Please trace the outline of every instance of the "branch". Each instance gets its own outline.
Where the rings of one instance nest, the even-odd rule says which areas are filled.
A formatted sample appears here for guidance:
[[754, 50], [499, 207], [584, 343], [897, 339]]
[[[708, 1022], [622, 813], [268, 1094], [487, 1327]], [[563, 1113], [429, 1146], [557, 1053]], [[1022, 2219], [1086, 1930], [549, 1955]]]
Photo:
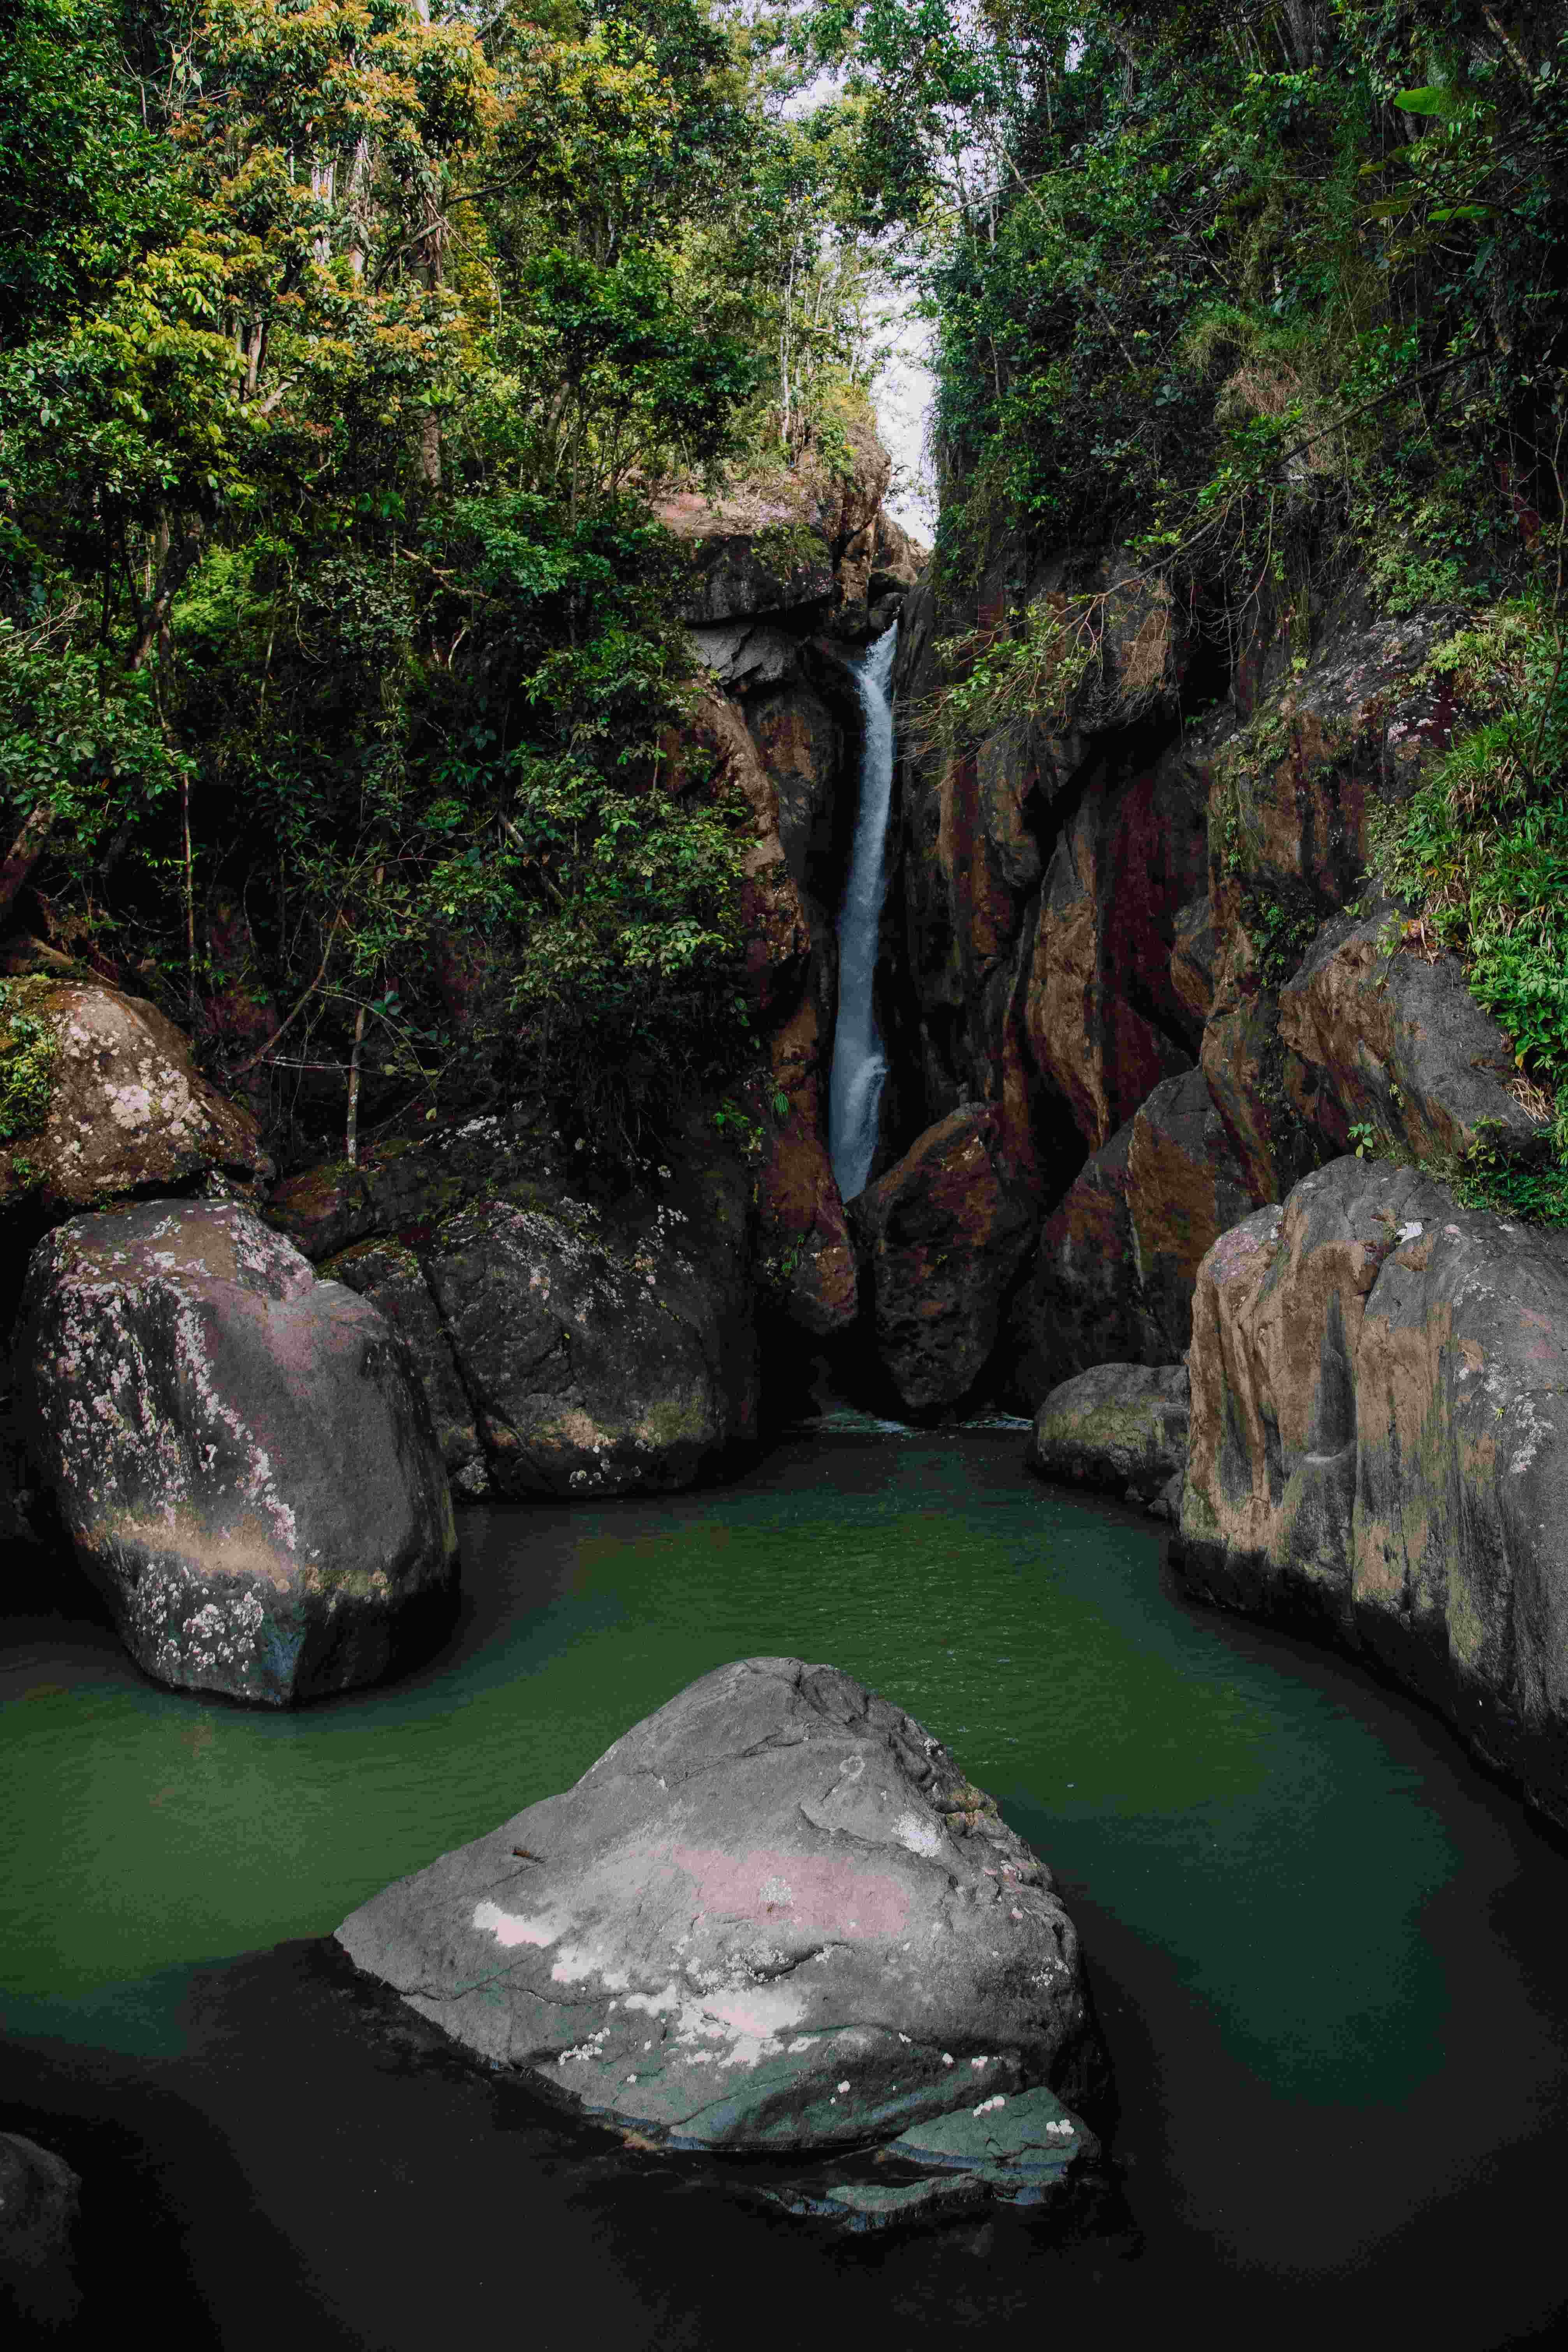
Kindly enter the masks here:
[[303, 1009], [308, 1001], [319, 989], [325, 975], [337, 932], [342, 921], [345, 908], [341, 904], [329, 932], [323, 958], [316, 974], [278, 1027], [258, 1050], [228, 1074], [229, 1083], [246, 1075], [268, 1055]]
[[56, 811], [47, 802], [40, 802], [28, 815], [0, 866], [0, 913], [8, 908], [24, 885], [43, 848], [56, 818]]

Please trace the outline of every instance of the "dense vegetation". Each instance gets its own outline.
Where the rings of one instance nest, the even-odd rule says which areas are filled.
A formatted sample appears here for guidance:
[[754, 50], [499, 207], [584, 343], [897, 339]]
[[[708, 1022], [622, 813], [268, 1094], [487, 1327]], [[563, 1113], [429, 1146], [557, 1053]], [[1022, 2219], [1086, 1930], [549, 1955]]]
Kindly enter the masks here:
[[521, 1092], [553, 1098], [605, 1149], [632, 1149], [652, 1106], [727, 1073], [746, 1049], [735, 930], [741, 818], [689, 760], [673, 787], [666, 744], [689, 698], [690, 648], [673, 619], [679, 551], [649, 512], [658, 488], [730, 459], [782, 468], [832, 440], [857, 377], [853, 247], [835, 232], [834, 111], [792, 127], [770, 93], [773, 47], [718, 24], [701, 0], [506, 0], [497, 7], [386, 0], [16, 0], [0, 68], [0, 906], [56, 951], [150, 992], [197, 1034], [219, 1078], [267, 1080], [274, 1135], [304, 1150], [343, 1132], [346, 1080], [374, 1118], [417, 1117]]
[[[1568, 1169], [1568, 627], [1563, 593], [1564, 465], [1568, 446], [1568, 11], [1456, 0], [997, 0], [973, 16], [910, 0], [847, 1], [820, 19], [828, 46], [858, 59], [870, 89], [861, 167], [887, 209], [928, 241], [939, 339], [942, 572], [960, 591], [1005, 551], [1016, 577], [1033, 554], [1121, 545], [1130, 562], [1162, 580], [1225, 656], [1258, 630], [1286, 625], [1304, 659], [1314, 613], [1359, 588], [1387, 614], [1448, 611], [1453, 622], [1433, 663], [1459, 723], [1453, 752], [1376, 842], [1384, 877], [1421, 908], [1428, 932], [1466, 957], [1476, 993], [1503, 1023]], [[1077, 688], [1093, 635], [1072, 607], [952, 641], [954, 677], [936, 706], [937, 729], [971, 727]], [[1568, 1204], [1568, 1172], [1524, 1183], [1531, 1208]]]

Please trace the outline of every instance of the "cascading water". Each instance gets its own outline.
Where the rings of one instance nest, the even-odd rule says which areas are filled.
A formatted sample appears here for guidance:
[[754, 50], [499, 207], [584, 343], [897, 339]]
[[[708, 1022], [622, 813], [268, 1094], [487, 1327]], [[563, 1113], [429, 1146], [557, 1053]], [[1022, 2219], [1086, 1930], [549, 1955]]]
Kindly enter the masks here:
[[865, 720], [858, 814], [847, 880], [837, 928], [839, 950], [838, 1002], [829, 1091], [829, 1151], [841, 1198], [850, 1201], [865, 1188], [876, 1148], [879, 1099], [887, 1066], [875, 1017], [873, 993], [881, 908], [886, 887], [885, 856], [894, 760], [892, 676], [898, 633], [896, 624], [862, 654], [853, 667]]

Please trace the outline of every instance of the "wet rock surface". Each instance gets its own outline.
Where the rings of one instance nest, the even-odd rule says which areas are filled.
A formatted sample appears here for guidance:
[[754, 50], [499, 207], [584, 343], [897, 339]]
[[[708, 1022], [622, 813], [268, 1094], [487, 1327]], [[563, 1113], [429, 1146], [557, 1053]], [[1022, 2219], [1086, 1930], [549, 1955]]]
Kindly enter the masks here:
[[1192, 1299], [1200, 1262], [1215, 1240], [1257, 1203], [1202, 1071], [1191, 1070], [1165, 1081], [1152, 1091], [1126, 1126], [1091, 1158], [1045, 1224], [1028, 1276], [1010, 1309], [1009, 1325], [1016, 1349], [1011, 1388], [1017, 1402], [1031, 1413], [1062, 1380], [1102, 1362], [1165, 1365], [1184, 1353], [1190, 1338]]
[[986, 1368], [1001, 1328], [1004, 1306], [1034, 1240], [1036, 1213], [1028, 1194], [1010, 1172], [1001, 1150], [1001, 1118], [994, 1108], [960, 1109], [924, 1134], [899, 1163], [858, 1197], [850, 1214], [871, 1289], [876, 1351], [906, 1409], [926, 1412], [953, 1404], [969, 1393]]
[[1298, 1621], [1365, 1650], [1435, 1703], [1482, 1759], [1503, 1770], [1559, 1822], [1568, 1822], [1568, 1238], [1457, 1207], [1447, 1190], [1414, 1171], [1351, 1158], [1303, 1179], [1282, 1207], [1258, 1211], [1216, 1243], [1201, 1269], [1193, 1320], [1191, 1442], [1176, 1558], [1194, 1590], [1224, 1603]]
[[70, 1221], [44, 1238], [29, 1265], [17, 1342], [22, 1411], [29, 1451], [84, 1564], [103, 1590], [131, 1655], [155, 1680], [275, 1706], [374, 1681], [441, 1638], [456, 1601], [457, 1551], [448, 1490], [424, 1402], [395, 1338], [374, 1307], [338, 1284], [320, 1282], [300, 1253], [240, 1204], [153, 1201]]
[[1038, 1408], [1026, 1458], [1030, 1467], [1047, 1479], [1109, 1489], [1164, 1517], [1176, 1515], [1188, 1446], [1189, 1384], [1185, 1364], [1153, 1366], [1105, 1362], [1053, 1390]]
[[480, 2058], [521, 2070], [551, 2095], [660, 2143], [713, 2150], [807, 2154], [879, 2147], [924, 2167], [1006, 2165], [1015, 2186], [1084, 2133], [1025, 2103], [1037, 2088], [1079, 2102], [1100, 2091], [1106, 2069], [1073, 1928], [1047, 1870], [935, 1740], [900, 1709], [831, 1667], [763, 1657], [708, 1674], [618, 1740], [578, 1782], [371, 1899], [337, 1931], [349, 1957]]

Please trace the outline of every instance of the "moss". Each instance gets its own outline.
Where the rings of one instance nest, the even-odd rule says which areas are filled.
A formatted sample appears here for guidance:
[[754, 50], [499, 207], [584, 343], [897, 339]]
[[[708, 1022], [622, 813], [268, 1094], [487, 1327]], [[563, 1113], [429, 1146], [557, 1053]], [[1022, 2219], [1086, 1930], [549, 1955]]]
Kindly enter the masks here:
[[22, 982], [0, 982], [0, 1144], [37, 1133], [46, 1122], [53, 1095], [55, 1068], [59, 1054], [59, 1040], [46, 1013], [50, 984]]
[[668, 1448], [685, 1441], [700, 1441], [706, 1433], [706, 1423], [700, 1407], [697, 1404], [659, 1402], [650, 1406], [642, 1418], [637, 1433], [645, 1442], [657, 1446]]

